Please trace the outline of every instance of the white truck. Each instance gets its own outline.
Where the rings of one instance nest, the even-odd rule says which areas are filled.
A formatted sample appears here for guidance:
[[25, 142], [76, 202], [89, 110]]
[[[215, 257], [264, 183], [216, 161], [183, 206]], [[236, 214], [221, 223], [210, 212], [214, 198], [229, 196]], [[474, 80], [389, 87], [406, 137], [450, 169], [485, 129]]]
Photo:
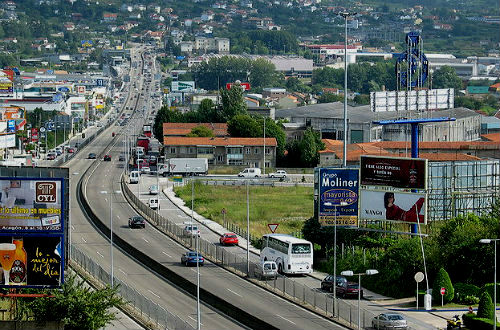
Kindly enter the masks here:
[[208, 162], [206, 158], [173, 158], [165, 160], [165, 164], [158, 164], [158, 175], [164, 175], [162, 176], [173, 175], [183, 175], [187, 176], [192, 174], [195, 175], [206, 175], [208, 172]]

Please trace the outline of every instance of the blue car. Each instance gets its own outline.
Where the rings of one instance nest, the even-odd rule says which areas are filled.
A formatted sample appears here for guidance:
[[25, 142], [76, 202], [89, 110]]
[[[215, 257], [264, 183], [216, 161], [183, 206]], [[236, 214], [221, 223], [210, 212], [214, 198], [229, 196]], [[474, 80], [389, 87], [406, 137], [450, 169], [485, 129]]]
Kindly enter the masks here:
[[204, 257], [199, 253], [197, 253], [193, 251], [188, 251], [182, 255], [181, 259], [181, 263], [187, 266], [192, 265], [196, 265], [197, 261], [201, 267], [204, 263]]

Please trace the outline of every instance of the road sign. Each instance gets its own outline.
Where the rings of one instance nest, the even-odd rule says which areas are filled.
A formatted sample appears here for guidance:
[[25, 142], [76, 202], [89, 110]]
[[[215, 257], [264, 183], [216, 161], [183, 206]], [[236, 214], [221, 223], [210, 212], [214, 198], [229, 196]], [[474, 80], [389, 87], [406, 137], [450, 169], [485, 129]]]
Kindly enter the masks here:
[[40, 127], [39, 131], [40, 129], [40, 132], [44, 133], [42, 132], [45, 132], [46, 129], [44, 127]]
[[418, 283], [422, 282], [424, 278], [424, 274], [421, 272], [417, 272], [414, 277], [415, 281]]
[[279, 225], [280, 224], [268, 224], [268, 226], [272, 233], [275, 233], [276, 230]]
[[441, 295], [445, 295], [446, 289], [443, 287], [441, 287], [440, 291]]
[[225, 215], [227, 211], [226, 210], [225, 208], [222, 208], [221, 212], [224, 216]]

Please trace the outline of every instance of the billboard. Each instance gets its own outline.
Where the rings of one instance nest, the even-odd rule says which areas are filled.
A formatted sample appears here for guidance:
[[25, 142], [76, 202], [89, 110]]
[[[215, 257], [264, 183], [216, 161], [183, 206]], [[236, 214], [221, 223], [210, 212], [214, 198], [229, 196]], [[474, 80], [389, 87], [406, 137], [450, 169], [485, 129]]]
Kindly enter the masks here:
[[7, 80], [8, 81], [2, 80], [4, 81], [0, 81], [0, 94], [12, 94], [13, 92], [13, 84], [11, 81]]
[[4, 70], [0, 70], [0, 77], [4, 77], [12, 81], [14, 80], [14, 71], [11, 69], [2, 69]]
[[389, 186], [398, 188], [415, 189], [427, 189], [427, 159], [411, 158], [367, 156], [361, 156], [360, 165], [360, 185]]
[[62, 180], [53, 178], [25, 179], [27, 178], [0, 178], [0, 230], [4, 231], [9, 230], [20, 230], [61, 232], [62, 230], [64, 216], [62, 207], [63, 203], [62, 184]]
[[93, 47], [93, 41], [91, 40], [81, 40], [81, 46], [84, 48], [89, 48]]
[[17, 107], [0, 107], [0, 120], [20, 119], [24, 119], [25, 117], [25, 111], [23, 108]]
[[172, 86], [171, 90], [174, 92], [193, 92], [195, 89], [195, 82], [193, 81], [172, 81]]
[[0, 263], [3, 269], [3, 274], [0, 275], [0, 286], [6, 286], [55, 287], [60, 286], [63, 279], [63, 238], [60, 236], [25, 236], [23, 237], [3, 235], [0, 238]]
[[427, 219], [426, 214], [426, 193], [415, 193], [381, 190], [376, 190], [360, 189], [360, 198], [359, 215], [360, 219], [367, 220], [393, 221], [400, 222], [417, 223], [417, 218], [420, 223], [425, 224]]
[[449, 109], [454, 107], [454, 89], [432, 89], [405, 91], [392, 91], [370, 92], [370, 107], [372, 112], [400, 111], [405, 111], [409, 110], [418, 111], [434, 110], [439, 109]]
[[14, 134], [0, 134], [0, 145], [4, 148], [11, 148], [16, 146], [16, 135]]
[[15, 133], [16, 131], [16, 129], [15, 120], [8, 120], [7, 123], [7, 127], [6, 132], [9, 133]]
[[38, 142], [39, 138], [38, 129], [36, 128], [32, 128], [31, 131], [31, 140], [34, 142]]
[[322, 226], [331, 226], [336, 224], [338, 226], [358, 226], [358, 200], [359, 178], [359, 169], [320, 168], [318, 172], [318, 178], [317, 182], [319, 191], [319, 213], [319, 221]]

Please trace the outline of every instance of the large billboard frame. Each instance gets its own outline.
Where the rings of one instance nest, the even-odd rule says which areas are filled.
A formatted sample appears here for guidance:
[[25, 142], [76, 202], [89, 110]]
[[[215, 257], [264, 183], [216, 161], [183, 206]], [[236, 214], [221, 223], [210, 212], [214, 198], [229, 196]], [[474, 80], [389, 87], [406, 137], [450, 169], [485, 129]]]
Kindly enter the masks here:
[[[359, 174], [359, 170], [351, 168], [318, 168], [318, 220], [321, 226], [354, 227], [358, 227]], [[329, 202], [332, 205], [324, 205]]]

